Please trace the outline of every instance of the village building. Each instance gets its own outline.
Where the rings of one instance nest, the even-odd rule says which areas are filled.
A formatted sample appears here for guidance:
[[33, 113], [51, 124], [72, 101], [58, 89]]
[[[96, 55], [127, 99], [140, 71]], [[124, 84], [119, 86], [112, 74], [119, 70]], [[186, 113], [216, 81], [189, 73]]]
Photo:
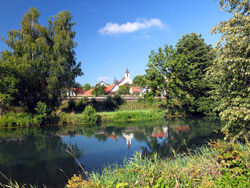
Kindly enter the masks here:
[[[127, 68], [124, 76], [118, 83], [114, 83], [110, 85], [108, 85], [104, 82], [102, 81], [98, 84], [106, 86], [105, 87], [105, 94], [114, 94], [114, 93], [119, 91], [119, 87], [125, 85], [125, 84], [129, 84], [129, 85], [133, 83], [132, 79], [130, 77], [130, 73]], [[138, 95], [143, 96], [141, 95], [147, 92], [151, 90], [147, 87], [143, 88], [140, 88], [132, 86], [130, 89], [129, 93], [132, 95]], [[94, 95], [91, 93], [95, 90], [93, 89], [91, 89], [82, 94], [84, 96], [89, 96]]]
[[125, 77], [123, 77], [117, 85], [120, 86], [127, 84], [132, 84], [133, 81], [130, 79], [130, 74], [128, 70], [128, 68], [125, 73]]

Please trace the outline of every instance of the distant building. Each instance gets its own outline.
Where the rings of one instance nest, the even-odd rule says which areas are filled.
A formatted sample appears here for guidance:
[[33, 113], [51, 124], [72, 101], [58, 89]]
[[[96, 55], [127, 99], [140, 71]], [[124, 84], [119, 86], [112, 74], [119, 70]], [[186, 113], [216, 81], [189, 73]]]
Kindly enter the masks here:
[[119, 91], [119, 86], [121, 86], [127, 84], [132, 84], [132, 80], [130, 78], [130, 74], [128, 70], [128, 68], [125, 73], [125, 77], [124, 77], [118, 82], [111, 85], [106, 86], [105, 91], [106, 94], [112, 94], [118, 91]]
[[[130, 78], [130, 74], [127, 68], [125, 74], [125, 75], [119, 82], [109, 85], [102, 81], [98, 84], [100, 85], [104, 85], [105, 87], [105, 94], [112, 94], [118, 91], [119, 91], [119, 86], [121, 86], [127, 84], [132, 84], [132, 80]], [[91, 89], [87, 91], [82, 95], [85, 96], [91, 96], [94, 89]]]
[[125, 73], [125, 77], [123, 77], [117, 85], [120, 86], [127, 84], [132, 84], [132, 80], [130, 78], [130, 74], [128, 70], [128, 68]]
[[105, 87], [105, 93], [108, 94], [112, 93], [113, 90], [116, 85], [117, 84], [111, 84], [113, 85], [109, 85]]

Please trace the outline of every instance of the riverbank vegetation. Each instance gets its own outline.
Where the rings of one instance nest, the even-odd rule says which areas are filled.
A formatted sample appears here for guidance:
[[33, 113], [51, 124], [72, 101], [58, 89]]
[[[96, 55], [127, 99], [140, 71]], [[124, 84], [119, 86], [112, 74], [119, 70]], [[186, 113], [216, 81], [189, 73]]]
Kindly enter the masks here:
[[130, 122], [140, 121], [151, 120], [164, 119], [165, 113], [165, 112], [159, 109], [155, 109], [133, 110], [123, 110], [107, 112], [96, 112], [94, 108], [90, 106], [89, 106], [81, 113], [76, 114], [74, 113], [63, 113], [59, 114], [59, 121], [58, 119], [59, 124], [77, 125], [82, 124], [88, 125], [95, 126], [99, 123], [100, 123], [125, 122], [123, 123]]
[[67, 187], [137, 187], [217, 187], [249, 187], [250, 185], [249, 177], [250, 173], [249, 168], [249, 147], [234, 143], [229, 143], [220, 141], [210, 143], [211, 147], [204, 147], [197, 149], [186, 154], [177, 154], [174, 152], [172, 158], [163, 158], [159, 155], [155, 154], [151, 157], [138, 154], [133, 158], [129, 160], [122, 166], [116, 165], [112, 167], [107, 167], [103, 169], [102, 174], [96, 173], [86, 174], [89, 180], [84, 180], [81, 174], [73, 176], [68, 182]]

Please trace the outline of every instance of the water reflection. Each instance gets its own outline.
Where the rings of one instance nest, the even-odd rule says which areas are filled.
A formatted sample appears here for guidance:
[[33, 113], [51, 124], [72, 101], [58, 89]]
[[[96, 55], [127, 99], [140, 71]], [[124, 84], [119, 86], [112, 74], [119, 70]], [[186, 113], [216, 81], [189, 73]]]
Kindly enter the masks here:
[[62, 169], [69, 177], [80, 169], [72, 157], [65, 152], [69, 145], [73, 148], [73, 152], [87, 171], [99, 170], [105, 165], [115, 163], [122, 164], [124, 157], [131, 157], [136, 152], [142, 152], [142, 154], [147, 155], [157, 152], [164, 156], [171, 154], [171, 148], [178, 151], [184, 151], [188, 147], [200, 145], [205, 143], [211, 138], [217, 136], [213, 130], [220, 130], [220, 122], [216, 119], [207, 118], [197, 119], [190, 118], [188, 119], [167, 121], [147, 122], [142, 122], [138, 124], [130, 124], [126, 125], [122, 124], [105, 125], [105, 127], [95, 127], [93, 128], [81, 126], [77, 127], [73, 126], [43, 129], [25, 130], [0, 131], [0, 170], [4, 172], [7, 176], [13, 178], [22, 183], [30, 183], [40, 185], [45, 184], [49, 187], [63, 187], [66, 180], [65, 175], [58, 169]]
[[[30, 130], [23, 135], [19, 135], [18, 137], [5, 137], [1, 136], [0, 149], [0, 171], [7, 175], [7, 176], [16, 180], [21, 183], [30, 183], [36, 185], [40, 185], [45, 184], [50, 186], [47, 187], [64, 187], [65, 183], [65, 174], [71, 176], [75, 172], [79, 170], [79, 168], [75, 163], [74, 159], [68, 155], [65, 151], [68, 147], [67, 143], [63, 143], [61, 138], [59, 136], [55, 136], [53, 132], [40, 130]], [[81, 157], [81, 151], [77, 147], [77, 145], [73, 145], [72, 148], [77, 157]], [[4, 178], [0, 176], [0, 182], [5, 182]], [[63, 169], [64, 172], [59, 171], [59, 169]]]

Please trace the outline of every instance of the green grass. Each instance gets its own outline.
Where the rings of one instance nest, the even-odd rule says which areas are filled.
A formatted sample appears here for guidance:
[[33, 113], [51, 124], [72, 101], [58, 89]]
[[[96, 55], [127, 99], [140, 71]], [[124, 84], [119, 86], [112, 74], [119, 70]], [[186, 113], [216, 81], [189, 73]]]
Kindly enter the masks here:
[[140, 109], [136, 110], [122, 110], [111, 112], [105, 112], [99, 113], [97, 114], [101, 117], [101, 121], [105, 123], [106, 122], [126, 122], [141, 121], [148, 120], [163, 119], [164, 117], [164, 113], [162, 110], [158, 109]]
[[8, 114], [4, 114], [0, 119], [0, 127], [22, 127], [39, 126], [40, 124], [40, 123], [37, 118], [37, 116], [29, 113], [10, 113]]
[[250, 183], [249, 174], [250, 174], [249, 165], [249, 147], [243, 147], [238, 144], [234, 145], [226, 144], [220, 141], [215, 143], [213, 148], [204, 146], [193, 151], [190, 151], [186, 154], [179, 155], [175, 154], [173, 158], [162, 158], [155, 154], [152, 156], [144, 157], [140, 154], [136, 154], [133, 158], [124, 162], [124, 165], [115, 165], [111, 167], [109, 166], [103, 169], [101, 174], [96, 172], [94, 172], [89, 175], [87, 174], [89, 180], [83, 180], [82, 175], [74, 175], [68, 182], [67, 186], [72, 187], [149, 187], [157, 188], [164, 187], [249, 187]]
[[[165, 112], [159, 109], [146, 109], [142, 110], [121, 110], [109, 112], [98, 112], [97, 114], [99, 121], [99, 123], [120, 122], [131, 122], [142, 121], [151, 120], [164, 119]], [[60, 117], [59, 124], [64, 124], [62, 123], [69, 124], [86, 124], [85, 121], [83, 113], [76, 114], [74, 113], [62, 113], [58, 116]]]
[[119, 110], [132, 110], [147, 109], [159, 109], [162, 102], [162, 100], [155, 100], [155, 102], [151, 104], [150, 104], [146, 102], [141, 101], [143, 102], [141, 102], [137, 100], [138, 101], [129, 101], [119, 106]]

